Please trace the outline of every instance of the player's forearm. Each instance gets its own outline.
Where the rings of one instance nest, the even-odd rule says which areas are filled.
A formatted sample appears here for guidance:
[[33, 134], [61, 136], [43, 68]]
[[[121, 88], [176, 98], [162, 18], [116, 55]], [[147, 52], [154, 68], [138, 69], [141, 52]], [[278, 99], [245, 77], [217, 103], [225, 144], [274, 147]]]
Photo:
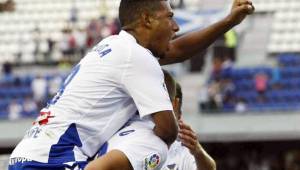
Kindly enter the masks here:
[[161, 128], [157, 126], [155, 126], [153, 130], [156, 136], [158, 136], [160, 138], [169, 146], [176, 140], [178, 132], [178, 128], [174, 125], [175, 126], [171, 129], [167, 128]]
[[160, 60], [160, 64], [162, 65], [181, 62], [190, 58], [196, 54], [206, 49], [220, 36], [225, 33], [229, 30], [234, 26], [234, 23], [228, 18], [230, 17], [226, 17], [218, 22], [202, 30], [195, 31], [190, 33], [188, 33], [178, 38], [177, 38], [171, 42], [171, 47], [165, 58]]
[[154, 129], [153, 130], [155, 134], [159, 137], [169, 146], [176, 140], [178, 133], [178, 126], [174, 113], [171, 111], [160, 111], [162, 112], [153, 113], [152, 115], [152, 119], [155, 125]]
[[202, 148], [200, 144], [199, 143], [199, 148], [200, 148], [198, 152], [194, 154], [195, 162], [196, 160], [197, 170], [216, 170], [216, 163], [206, 151]]

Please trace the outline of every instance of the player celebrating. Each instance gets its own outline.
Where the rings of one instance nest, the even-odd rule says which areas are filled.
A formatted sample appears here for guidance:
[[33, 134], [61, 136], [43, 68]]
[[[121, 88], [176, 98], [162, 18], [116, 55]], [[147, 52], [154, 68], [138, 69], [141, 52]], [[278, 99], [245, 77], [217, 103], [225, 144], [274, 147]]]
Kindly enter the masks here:
[[174, 81], [174, 80], [168, 72], [164, 71], [166, 86], [172, 102], [174, 111], [180, 126], [179, 141], [175, 141], [170, 147], [168, 152], [167, 146], [153, 133], [153, 124], [150, 119], [142, 120], [137, 117], [130, 120], [127, 125], [112, 137], [100, 150], [96, 160], [92, 161], [86, 168], [86, 170], [116, 170], [120, 169], [125, 170], [135, 170], [146, 169], [157, 170], [161, 169], [166, 170], [216, 170], [216, 165], [214, 161], [206, 152], [199, 143], [195, 133], [190, 127], [190, 126], [184, 123], [181, 118], [182, 114], [181, 110], [182, 100], [182, 94], [180, 85]]
[[163, 73], [155, 57], [161, 57], [160, 63], [165, 64], [183, 61], [197, 52], [204, 49], [209, 45], [219, 36], [243, 20], [248, 14], [252, 13], [254, 9], [250, 1], [244, 0], [235, 0], [231, 13], [226, 18], [204, 30], [191, 33], [171, 41], [179, 28], [174, 20], [170, 5], [166, 0], [121, 0], [119, 12], [120, 19], [123, 30], [119, 35], [108, 37], [102, 41], [76, 65], [60, 90], [46, 108], [42, 110], [35, 123], [12, 153], [9, 166], [9, 170], [50, 169], [83, 169], [88, 159], [93, 156], [98, 148], [106, 141], [138, 110], [141, 117], [151, 115], [155, 124], [154, 133], [162, 139], [166, 144], [171, 144], [177, 137], [177, 125], [172, 110], [172, 106], [168, 95], [163, 87]]
[[[103, 145], [98, 154], [99, 158], [91, 162], [86, 168], [86, 170], [120, 170], [118, 169], [126, 170], [135, 169], [133, 170], [148, 169], [155, 169], [160, 170], [167, 157], [168, 147], [162, 140], [153, 133], [154, 124], [149, 116], [142, 119], [139, 118], [138, 114], [128, 122], [127, 122], [125, 127], [123, 128], [117, 133], [104, 145]], [[176, 88], [176, 84], [174, 80], [170, 74], [164, 71], [164, 75], [166, 87], [170, 97], [171, 102], [174, 103], [175, 101]]]
[[[165, 51], [170, 39], [178, 29], [177, 24], [170, 18], [171, 24], [165, 27], [169, 33], [165, 35], [159, 35], [154, 34], [157, 30], [158, 22], [144, 24], [139, 28], [140, 34], [135, 34], [130, 28], [126, 31], [121, 31], [119, 35], [109, 37], [103, 40], [75, 66], [62, 87], [47, 107], [42, 110], [35, 123], [27, 133], [23, 139], [14, 150], [10, 159], [9, 170], [26, 170], [32, 168], [41, 170], [46, 169], [50, 169], [61, 170], [78, 168], [83, 169], [88, 159], [94, 156], [98, 149], [102, 145], [133, 116], [138, 109], [140, 118], [151, 114], [155, 126], [154, 131], [166, 144], [170, 144], [176, 139], [177, 135], [178, 129], [173, 110], [168, 94], [164, 87], [164, 82], [163, 73], [157, 60], [152, 54], [158, 54], [162, 55]], [[163, 8], [165, 12], [168, 8], [166, 2], [162, 4], [159, 0], [152, 1], [151, 5], [146, 8], [156, 7]], [[128, 25], [127, 20], [121, 18], [122, 24]], [[121, 9], [120, 14], [129, 9]], [[140, 5], [140, 0], [135, 2]]]
[[204, 149], [201, 145], [195, 133], [191, 128], [191, 127], [183, 122], [181, 109], [182, 105], [182, 93], [180, 85], [176, 82], [176, 98], [178, 105], [174, 106], [174, 111], [179, 123], [179, 140], [176, 140], [170, 147], [168, 152], [168, 156], [167, 160], [163, 166], [162, 170], [216, 170], [216, 163], [211, 157]]

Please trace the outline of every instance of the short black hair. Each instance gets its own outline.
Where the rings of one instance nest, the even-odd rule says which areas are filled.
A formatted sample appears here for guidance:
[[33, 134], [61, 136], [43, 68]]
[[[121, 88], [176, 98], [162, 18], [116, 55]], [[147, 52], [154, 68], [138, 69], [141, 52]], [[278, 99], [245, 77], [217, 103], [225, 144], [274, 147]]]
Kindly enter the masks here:
[[142, 12], [148, 12], [151, 14], [156, 11], [160, 8], [160, 6], [159, 2], [162, 1], [168, 1], [166, 0], [121, 0], [119, 8], [119, 17], [120, 23], [122, 27], [134, 22], [141, 16]]
[[182, 91], [180, 84], [176, 82], [176, 93], [175, 97], [179, 99], [180, 105], [181, 107], [182, 105], [183, 98]]
[[173, 102], [176, 96], [176, 82], [169, 72], [168, 72], [165, 70], [163, 70], [165, 83], [169, 94], [170, 100]]

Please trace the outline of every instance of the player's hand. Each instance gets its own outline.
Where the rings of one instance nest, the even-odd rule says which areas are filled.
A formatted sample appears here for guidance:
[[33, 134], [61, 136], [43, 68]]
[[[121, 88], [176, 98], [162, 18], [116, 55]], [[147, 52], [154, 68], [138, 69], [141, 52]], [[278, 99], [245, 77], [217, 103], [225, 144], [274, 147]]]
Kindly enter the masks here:
[[179, 137], [181, 141], [182, 144], [189, 149], [190, 153], [193, 155], [195, 155], [201, 152], [202, 148], [198, 140], [196, 133], [192, 130], [190, 126], [186, 124], [181, 120], [179, 120]]
[[251, 1], [252, 0], [234, 0], [230, 14], [228, 16], [229, 21], [234, 25], [236, 25], [242, 22], [246, 17], [248, 15], [252, 14], [255, 10], [255, 8]]

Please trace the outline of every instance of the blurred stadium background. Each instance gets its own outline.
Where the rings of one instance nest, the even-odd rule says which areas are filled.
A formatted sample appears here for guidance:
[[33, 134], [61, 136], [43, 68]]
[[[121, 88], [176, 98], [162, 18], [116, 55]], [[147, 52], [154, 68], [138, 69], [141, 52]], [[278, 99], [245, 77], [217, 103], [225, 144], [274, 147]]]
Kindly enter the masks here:
[[[199, 136], [200, 141], [216, 161], [219, 170], [300, 170], [300, 164], [300, 24], [300, 0], [253, 0], [256, 10], [255, 14], [248, 18], [240, 25], [222, 36], [206, 51], [183, 63], [164, 67], [171, 72], [182, 85], [184, 97], [184, 119], [191, 124]], [[15, 0], [0, 0], [0, 63], [1, 67], [0, 88], [0, 170], [7, 170], [8, 156], [37, 115], [40, 108], [54, 95], [71, 68], [96, 42], [109, 35], [118, 33], [119, 29], [117, 14], [119, 0]], [[173, 0], [172, 4], [175, 10], [175, 17], [181, 28], [179, 35], [196, 29], [203, 28], [225, 16], [230, 10], [231, 0]]]

